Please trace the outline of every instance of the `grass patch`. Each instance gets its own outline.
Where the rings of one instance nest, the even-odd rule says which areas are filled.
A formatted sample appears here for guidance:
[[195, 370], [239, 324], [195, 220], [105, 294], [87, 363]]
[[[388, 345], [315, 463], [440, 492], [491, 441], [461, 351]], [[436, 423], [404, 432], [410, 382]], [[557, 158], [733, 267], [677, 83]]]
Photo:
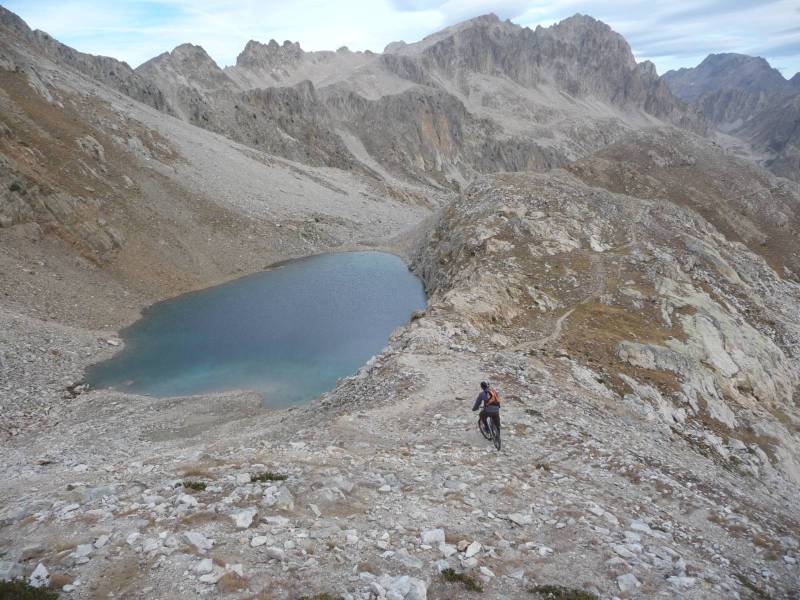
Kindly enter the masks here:
[[484, 591], [483, 587], [472, 577], [463, 573], [458, 573], [452, 569], [448, 568], [443, 570], [441, 574], [444, 580], [449, 583], [459, 583], [463, 585], [466, 590], [481, 593]]
[[50, 589], [44, 588], [35, 588], [31, 586], [24, 580], [20, 579], [12, 581], [0, 581], [0, 597], [4, 600], [58, 600], [58, 593]]
[[206, 482], [196, 481], [183, 481], [183, 487], [186, 488], [197, 491], [205, 491], [207, 486]]
[[545, 600], [599, 600], [597, 596], [591, 593], [582, 590], [567, 588], [555, 585], [540, 585], [529, 590], [530, 593], [535, 594]]
[[251, 482], [283, 481], [287, 479], [289, 476], [269, 471], [265, 471], [263, 472], [251, 475]]
[[225, 573], [218, 581], [217, 586], [218, 590], [223, 593], [232, 593], [243, 590], [248, 588], [248, 581], [234, 572]]
[[214, 479], [214, 477], [210, 471], [204, 466], [200, 465], [189, 465], [181, 469], [182, 473], [184, 477], [194, 477], [201, 478]]

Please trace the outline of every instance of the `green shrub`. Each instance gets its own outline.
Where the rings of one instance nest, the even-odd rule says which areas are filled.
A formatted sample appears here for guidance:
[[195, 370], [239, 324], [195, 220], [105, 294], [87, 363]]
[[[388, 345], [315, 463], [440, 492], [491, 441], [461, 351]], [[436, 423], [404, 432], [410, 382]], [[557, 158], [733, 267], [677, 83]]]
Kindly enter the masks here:
[[7, 600], [58, 600], [58, 593], [50, 589], [44, 588], [34, 588], [22, 579], [11, 581], [0, 581], [0, 599]]
[[484, 591], [483, 587], [472, 577], [463, 573], [458, 573], [452, 569], [448, 568], [443, 570], [441, 574], [445, 581], [451, 583], [461, 583], [467, 591], [472, 591], [480, 593]]
[[582, 590], [572, 589], [554, 585], [540, 585], [529, 590], [531, 594], [536, 594], [544, 600], [599, 600], [597, 596], [591, 593]]
[[205, 491], [207, 485], [205, 482], [197, 481], [183, 481], [183, 487], [197, 491]]
[[260, 473], [251, 475], [251, 482], [283, 481], [287, 479], [287, 476], [282, 474], [274, 473], [270, 471], [266, 471]]

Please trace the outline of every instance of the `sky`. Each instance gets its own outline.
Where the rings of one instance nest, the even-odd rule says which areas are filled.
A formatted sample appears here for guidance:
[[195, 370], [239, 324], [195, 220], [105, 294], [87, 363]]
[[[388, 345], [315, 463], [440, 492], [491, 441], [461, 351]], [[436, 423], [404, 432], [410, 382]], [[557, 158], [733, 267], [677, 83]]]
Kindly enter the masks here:
[[220, 66], [231, 65], [250, 38], [267, 43], [270, 39], [298, 41], [305, 50], [333, 50], [346, 45], [352, 50], [381, 51], [390, 42], [400, 40], [411, 42], [460, 21], [491, 12], [524, 26], [549, 25], [578, 12], [596, 17], [626, 37], [639, 61], [647, 59], [655, 63], [660, 74], [674, 68], [695, 66], [711, 52], [734, 52], [762, 56], [788, 78], [800, 70], [800, 0], [673, 0], [666, 2], [647, 0], [167, 0], [0, 0], [2, 5], [21, 16], [32, 28], [44, 30], [60, 41], [83, 52], [113, 56], [135, 66], [184, 42], [202, 45]]

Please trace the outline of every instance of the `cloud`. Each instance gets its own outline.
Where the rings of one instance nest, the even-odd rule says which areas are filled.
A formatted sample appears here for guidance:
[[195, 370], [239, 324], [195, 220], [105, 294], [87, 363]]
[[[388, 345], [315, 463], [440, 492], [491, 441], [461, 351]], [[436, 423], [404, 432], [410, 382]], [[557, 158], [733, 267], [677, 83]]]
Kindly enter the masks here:
[[323, 0], [114, 0], [8, 0], [4, 5], [22, 16], [32, 27], [45, 30], [63, 42], [87, 52], [114, 56], [135, 65], [187, 41], [203, 46], [220, 65], [231, 64], [249, 39], [299, 41], [306, 50], [335, 49], [345, 44], [352, 49], [381, 51], [387, 43], [398, 40], [415, 41], [455, 22], [491, 12], [525, 26], [548, 25], [578, 12], [598, 17], [627, 38], [638, 60], [652, 59], [660, 71], [696, 64], [711, 52], [738, 52], [764, 56], [789, 76], [800, 69], [800, 28], [794, 26], [800, 14], [796, 0], [674, 0], [666, 4], [647, 0], [339, 0], [335, 3]]

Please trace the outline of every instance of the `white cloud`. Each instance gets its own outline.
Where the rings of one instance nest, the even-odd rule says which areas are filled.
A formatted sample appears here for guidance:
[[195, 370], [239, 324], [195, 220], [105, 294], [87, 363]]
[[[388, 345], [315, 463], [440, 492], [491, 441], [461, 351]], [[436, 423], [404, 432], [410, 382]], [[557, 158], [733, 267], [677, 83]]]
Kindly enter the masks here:
[[335, 49], [345, 44], [352, 49], [380, 51], [387, 43], [400, 39], [413, 42], [445, 26], [490, 11], [525, 26], [548, 25], [577, 12], [589, 14], [605, 21], [628, 39], [638, 60], [652, 59], [661, 71], [682, 66], [694, 66], [710, 52], [739, 52], [765, 56], [788, 77], [800, 69], [800, 28], [789, 26], [800, 21], [800, 8], [796, 0], [675, 0], [669, 3], [656, 3], [651, 0], [347, 0], [335, 2], [323, 0], [136, 0], [10, 0], [4, 5], [22, 16], [32, 27], [42, 29], [79, 50], [121, 58], [134, 66], [185, 41], [202, 45], [220, 65], [231, 64], [249, 39], [298, 41], [307, 50]]

